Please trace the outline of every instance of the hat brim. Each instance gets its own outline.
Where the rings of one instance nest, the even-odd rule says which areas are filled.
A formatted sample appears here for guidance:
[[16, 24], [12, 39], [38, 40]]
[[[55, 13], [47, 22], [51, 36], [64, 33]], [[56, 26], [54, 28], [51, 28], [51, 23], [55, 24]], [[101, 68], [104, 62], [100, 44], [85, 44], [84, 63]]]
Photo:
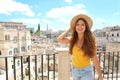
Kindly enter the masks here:
[[93, 23], [92, 19], [88, 16], [84, 14], [80, 14], [75, 16], [74, 16], [71, 21], [70, 26], [73, 30], [75, 25], [75, 24], [78, 19], [81, 18], [85, 19], [87, 22], [90, 29], [92, 28]]

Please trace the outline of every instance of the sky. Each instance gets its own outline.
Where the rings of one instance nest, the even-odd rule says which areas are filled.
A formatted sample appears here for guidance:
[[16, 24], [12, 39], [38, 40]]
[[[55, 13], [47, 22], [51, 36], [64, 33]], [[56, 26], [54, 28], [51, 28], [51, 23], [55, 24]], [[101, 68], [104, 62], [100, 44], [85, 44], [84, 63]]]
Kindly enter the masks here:
[[27, 27], [36, 29], [38, 28], [38, 24], [40, 24], [40, 29], [42, 30], [46, 30], [48, 25], [48, 29], [53, 30], [51, 31], [65, 30], [69, 28], [70, 26], [70, 22], [73, 17], [78, 14], [80, 14], [82, 13], [87, 15], [91, 17], [93, 21], [93, 25], [92, 29], [93, 31], [97, 29], [101, 29], [104, 27], [120, 25], [120, 0], [0, 0], [0, 21], [11, 22], [19, 22], [24, 24], [28, 26]]

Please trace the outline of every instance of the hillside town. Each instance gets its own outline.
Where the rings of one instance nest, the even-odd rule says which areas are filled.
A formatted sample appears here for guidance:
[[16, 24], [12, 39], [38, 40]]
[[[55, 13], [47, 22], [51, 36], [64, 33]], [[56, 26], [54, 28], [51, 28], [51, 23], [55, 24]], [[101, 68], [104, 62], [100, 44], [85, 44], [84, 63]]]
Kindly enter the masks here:
[[[10, 58], [8, 60], [8, 66], [7, 64], [8, 72], [9, 76], [8, 76], [10, 80], [15, 80], [13, 79], [14, 59], [10, 57], [10, 56], [16, 56], [15, 61], [16, 71], [16, 78], [17, 80], [21, 80], [21, 68], [20, 68], [22, 64], [21, 63], [21, 57], [16, 57], [19, 56], [26, 56], [24, 57], [23, 58], [23, 72], [24, 80], [28, 80], [28, 77], [26, 77], [28, 74], [28, 65], [27, 63], [29, 59], [29, 57], [24, 55], [35, 55], [46, 54], [50, 54], [57, 53], [56, 47], [57, 48], [65, 48], [69, 46], [67, 45], [58, 43], [56, 39], [63, 31], [62, 30], [54, 31], [50, 30], [48, 25], [46, 26], [46, 30], [41, 30], [40, 28], [40, 24], [38, 24], [38, 28], [35, 32], [34, 29], [35, 28], [28, 28], [25, 24], [17, 22], [0, 22], [0, 61], [0, 80], [5, 80], [6, 68], [5, 59], [2, 57], [9, 56]], [[96, 39], [97, 47], [97, 51], [101, 53], [101, 55], [106, 53], [107, 52], [115, 52], [115, 54], [113, 56], [111, 53], [110, 57], [115, 56], [114, 62], [115, 64], [114, 69], [120, 73], [120, 65], [119, 67], [120, 61], [120, 56], [118, 59], [117, 56], [117, 51], [120, 51], [120, 26], [118, 25], [114, 26], [109, 26], [105, 27], [102, 29], [97, 29], [93, 31], [94, 34]], [[34, 76], [36, 74], [33, 74], [35, 71], [34, 67], [35, 69], [34, 57], [31, 57], [30, 59], [31, 71], [31, 76], [32, 75]], [[39, 63], [37, 69], [39, 74], [41, 74], [41, 56], [37, 56], [37, 63]], [[44, 56], [43, 59], [44, 65], [43, 63], [44, 70], [42, 71], [46, 72], [46, 74], [42, 74], [45, 75], [47, 74], [47, 57]], [[51, 59], [49, 63], [50, 64], [49, 66], [52, 72], [53, 68], [53, 63], [54, 61], [52, 60], [53, 56], [50, 56]], [[109, 68], [105, 65], [106, 69], [106, 70], [110, 70], [113, 68]], [[101, 63], [102, 64], [108, 64], [108, 61], [107, 61], [104, 63], [101, 61]], [[56, 57], [56, 65], [54, 66], [58, 66], [58, 62]], [[101, 58], [102, 61], [103, 59], [104, 60], [102, 55]], [[58, 68], [56, 68], [56, 73], [58, 70]], [[30, 80], [34, 80], [34, 77], [33, 76], [32, 79]], [[106, 60], [109, 58], [107, 55]], [[110, 61], [112, 62], [113, 60], [111, 59]], [[50, 74], [51, 75], [52, 75], [51, 71]], [[52, 78], [49, 80], [53, 80]], [[71, 34], [67, 35], [70, 36], [70, 35]], [[112, 64], [109, 65], [112, 66]], [[47, 80], [46, 78], [45, 80]]]

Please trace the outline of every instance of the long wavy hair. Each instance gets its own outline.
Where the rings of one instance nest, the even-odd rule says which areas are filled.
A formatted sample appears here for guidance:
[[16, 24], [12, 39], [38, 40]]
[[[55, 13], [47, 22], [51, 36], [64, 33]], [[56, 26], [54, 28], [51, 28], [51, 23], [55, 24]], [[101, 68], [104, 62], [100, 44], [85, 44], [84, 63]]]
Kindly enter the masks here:
[[84, 56], [85, 55], [91, 58], [92, 57], [94, 56], [95, 52], [95, 38], [93, 34], [90, 29], [86, 20], [82, 18], [79, 18], [76, 22], [74, 26], [73, 25], [74, 29], [75, 30], [73, 30], [70, 44], [69, 49], [69, 53], [72, 54], [73, 53], [72, 50], [78, 39], [78, 33], [77, 33], [75, 28], [77, 23], [79, 20], [83, 20], [85, 23], [86, 28], [84, 34], [84, 39], [83, 44], [81, 48], [84, 52]]

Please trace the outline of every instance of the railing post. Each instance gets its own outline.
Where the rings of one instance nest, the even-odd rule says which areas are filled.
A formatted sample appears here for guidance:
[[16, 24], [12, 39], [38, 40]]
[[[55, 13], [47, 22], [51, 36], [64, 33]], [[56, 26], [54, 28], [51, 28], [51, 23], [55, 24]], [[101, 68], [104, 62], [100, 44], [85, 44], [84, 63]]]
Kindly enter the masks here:
[[58, 56], [58, 80], [70, 80], [70, 55], [68, 53], [68, 48], [57, 48]]

